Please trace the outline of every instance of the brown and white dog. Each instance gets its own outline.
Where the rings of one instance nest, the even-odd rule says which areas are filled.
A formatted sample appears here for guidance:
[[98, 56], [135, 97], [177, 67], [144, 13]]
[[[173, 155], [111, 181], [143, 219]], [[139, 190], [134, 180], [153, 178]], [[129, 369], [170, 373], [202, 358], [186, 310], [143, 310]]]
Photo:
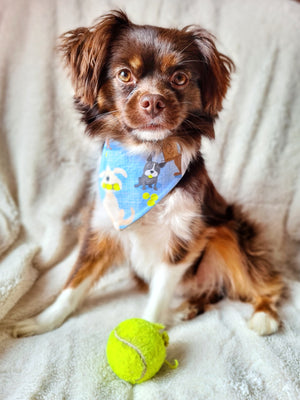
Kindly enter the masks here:
[[[14, 337], [43, 333], [58, 327], [76, 308], [94, 283], [113, 265], [129, 263], [139, 277], [150, 285], [149, 299], [143, 317], [149, 320], [169, 323], [173, 320], [192, 318], [204, 311], [206, 307], [224, 296], [253, 304], [254, 312], [248, 326], [262, 336], [276, 332], [280, 325], [277, 306], [283, 292], [283, 282], [279, 273], [275, 271], [256, 224], [248, 221], [238, 207], [227, 204], [215, 188], [208, 175], [200, 151], [202, 137], [214, 138], [214, 122], [220, 110], [229, 85], [233, 62], [217, 50], [213, 37], [206, 30], [196, 27], [187, 27], [181, 30], [133, 24], [123, 12], [115, 11], [103, 16], [92, 28], [78, 28], [62, 35], [60, 46], [66, 65], [70, 72], [75, 91], [75, 102], [87, 126], [87, 133], [104, 141], [116, 140], [132, 153], [157, 153], [165, 149], [173, 149], [170, 158], [178, 161], [176, 148], [181, 150], [181, 165], [178, 169], [186, 172], [170, 193], [141, 218], [122, 231], [117, 230], [109, 219], [96, 189], [94, 202], [90, 208], [90, 216], [77, 261], [62, 292], [51, 306], [36, 317], [18, 323], [13, 330]], [[170, 311], [170, 303], [178, 285], [189, 295], [180, 308]]]

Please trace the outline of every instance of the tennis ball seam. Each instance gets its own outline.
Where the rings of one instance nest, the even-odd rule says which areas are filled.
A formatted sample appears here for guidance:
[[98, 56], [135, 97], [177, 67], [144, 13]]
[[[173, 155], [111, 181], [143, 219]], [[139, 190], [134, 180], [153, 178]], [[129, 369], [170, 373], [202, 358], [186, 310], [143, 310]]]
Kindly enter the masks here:
[[120, 341], [126, 345], [130, 347], [136, 351], [140, 357], [142, 362], [144, 366], [144, 368], [142, 372], [140, 377], [137, 380], [136, 378], [136, 383], [142, 379], [145, 375], [147, 371], [147, 364], [145, 359], [143, 355], [139, 349], [131, 343], [120, 337], [115, 330], [114, 333], [115, 337]]

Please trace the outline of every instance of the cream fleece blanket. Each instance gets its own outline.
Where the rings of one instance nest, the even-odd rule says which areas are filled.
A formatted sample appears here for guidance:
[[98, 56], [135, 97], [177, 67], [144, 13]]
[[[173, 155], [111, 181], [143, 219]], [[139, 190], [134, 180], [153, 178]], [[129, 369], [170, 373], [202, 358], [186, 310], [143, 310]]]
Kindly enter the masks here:
[[200, 24], [214, 33], [219, 40], [219, 48], [233, 58], [237, 66], [224, 108], [216, 127], [216, 142], [204, 143], [205, 156], [210, 173], [222, 194], [230, 200], [237, 200], [266, 226], [266, 232], [276, 252], [277, 262], [290, 278], [291, 295], [281, 309], [284, 325], [280, 333], [262, 339], [247, 329], [245, 321], [251, 314], [251, 306], [225, 300], [204, 315], [170, 329], [169, 359], [177, 358], [181, 366], [174, 371], [164, 367], [153, 380], [133, 387], [115, 377], [105, 361], [105, 345], [110, 330], [125, 318], [140, 316], [147, 296], [137, 290], [127, 290], [128, 270], [115, 271], [104, 279], [82, 306], [61, 328], [43, 335], [21, 339], [12, 339], [0, 328], [0, 400], [54, 399], [83, 400], [169, 400], [247, 400], [295, 400], [300, 399], [300, 284], [298, 280], [300, 271], [300, 127], [300, 59], [299, 38], [300, 4], [291, 0], [153, 0], [149, 2], [138, 0], [64, 0], [0, 0], [0, 311], [2, 321], [22, 319], [39, 311], [52, 301], [64, 283], [76, 255], [80, 210], [87, 197], [90, 176], [97, 148], [82, 136], [84, 128], [73, 108], [71, 86], [55, 55], [54, 48], [57, 36], [68, 29], [91, 24], [95, 17], [115, 7], [124, 8], [135, 22], [181, 27], [188, 24]]

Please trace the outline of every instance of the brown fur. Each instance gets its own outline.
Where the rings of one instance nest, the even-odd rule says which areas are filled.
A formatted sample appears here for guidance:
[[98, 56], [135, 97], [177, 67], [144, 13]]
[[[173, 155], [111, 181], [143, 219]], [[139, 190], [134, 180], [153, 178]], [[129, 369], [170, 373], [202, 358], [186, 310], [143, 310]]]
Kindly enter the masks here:
[[98, 232], [90, 232], [89, 229], [83, 240], [79, 256], [75, 265], [66, 283], [65, 288], [69, 287], [73, 288], [76, 287], [84, 281], [87, 277], [92, 276], [94, 280], [98, 280], [106, 271], [110, 267], [114, 264], [120, 264], [124, 259], [122, 248], [115, 238], [111, 237], [108, 235], [102, 235]]

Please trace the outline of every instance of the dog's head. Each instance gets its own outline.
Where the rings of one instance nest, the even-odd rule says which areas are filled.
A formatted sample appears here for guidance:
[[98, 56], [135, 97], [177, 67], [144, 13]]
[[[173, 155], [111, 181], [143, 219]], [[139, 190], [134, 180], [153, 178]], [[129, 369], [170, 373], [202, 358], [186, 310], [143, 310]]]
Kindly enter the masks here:
[[152, 157], [151, 154], [148, 158], [146, 163], [144, 167], [144, 171], [143, 172], [146, 177], [152, 178], [156, 178], [158, 177], [160, 173], [160, 169], [164, 167], [166, 163], [164, 162], [160, 163], [153, 161], [152, 162]]
[[143, 143], [156, 144], [168, 138], [182, 144], [193, 146], [200, 143], [200, 136], [205, 135], [214, 138], [213, 121], [222, 107], [222, 102], [229, 85], [230, 73], [233, 67], [232, 61], [216, 49], [213, 38], [205, 29], [189, 27], [180, 30], [133, 24], [123, 12], [116, 11], [102, 17], [99, 22], [90, 28], [81, 28], [65, 33], [61, 38], [61, 48], [66, 63], [71, 72], [77, 106], [82, 112], [90, 134], [134, 144]]

